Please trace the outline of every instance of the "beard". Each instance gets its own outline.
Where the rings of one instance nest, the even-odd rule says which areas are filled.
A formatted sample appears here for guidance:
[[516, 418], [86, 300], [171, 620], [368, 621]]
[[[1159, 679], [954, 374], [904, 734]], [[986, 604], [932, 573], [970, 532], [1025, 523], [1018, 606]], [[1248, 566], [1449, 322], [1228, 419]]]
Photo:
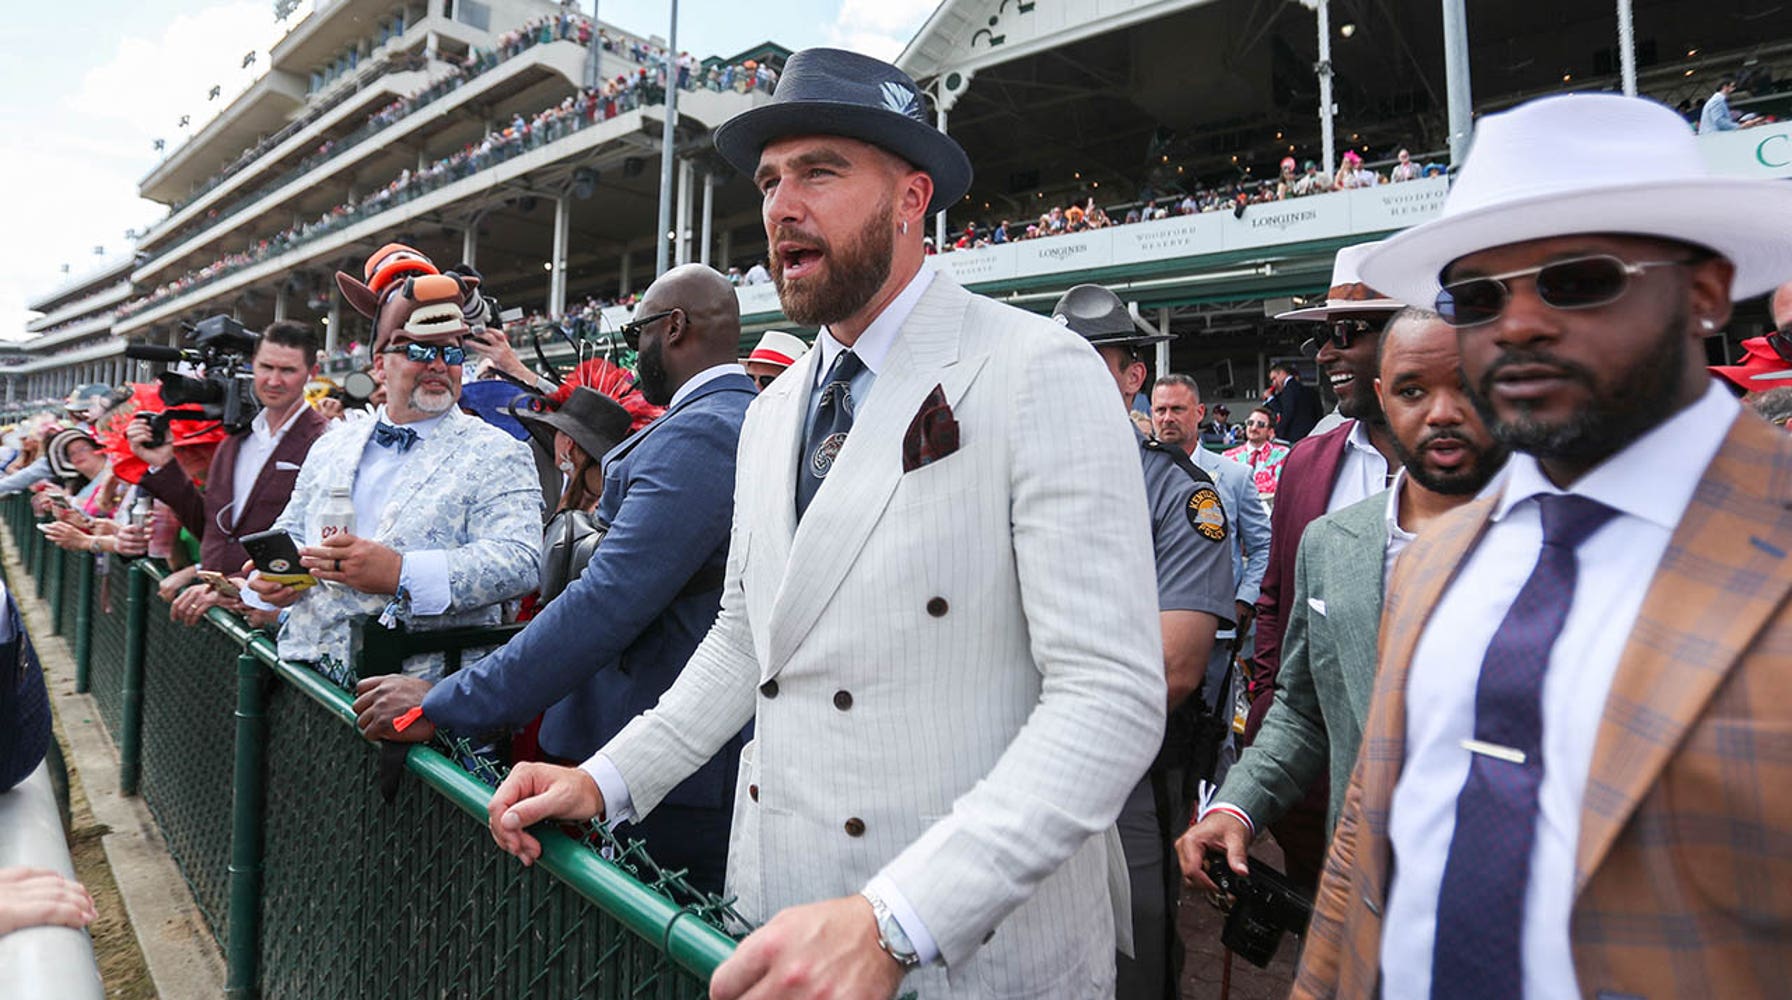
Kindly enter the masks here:
[[[1449, 496], [1471, 496], [1480, 492], [1504, 464], [1510, 450], [1505, 445], [1497, 442], [1478, 452], [1467, 438], [1458, 431], [1446, 428], [1423, 436], [1410, 450], [1395, 433], [1388, 436], [1396, 455], [1409, 477], [1427, 490], [1437, 494]], [[1440, 441], [1456, 441], [1472, 455], [1470, 462], [1458, 469], [1447, 471], [1432, 469], [1424, 463], [1424, 456], [1427, 446]]]
[[674, 391], [670, 383], [670, 376], [664, 364], [663, 343], [657, 339], [643, 344], [637, 354], [636, 371], [637, 385], [643, 396], [650, 403], [657, 406], [665, 406], [669, 404]]
[[445, 388], [439, 389], [419, 384], [413, 387], [408, 397], [409, 406], [414, 410], [432, 415], [438, 415], [446, 412], [457, 404], [457, 397], [454, 392]]
[[787, 283], [781, 258], [775, 251], [771, 256], [771, 273], [785, 315], [794, 323], [820, 327], [842, 321], [861, 311], [890, 277], [893, 255], [891, 235], [894, 225], [893, 200], [886, 198], [880, 207], [850, 241], [835, 249], [818, 235], [779, 227], [772, 241], [774, 247], [780, 240], [791, 239], [813, 245], [823, 253], [825, 269], [822, 274]]
[[[1657, 332], [1651, 349], [1639, 351], [1628, 368], [1613, 369], [1603, 389], [1591, 368], [1535, 350], [1505, 351], [1472, 383], [1470, 399], [1496, 440], [1510, 449], [1544, 459], [1593, 464], [1621, 450], [1670, 416], [1664, 402], [1675, 397], [1685, 370], [1687, 345], [1684, 333], [1689, 316], [1685, 303], [1680, 303]], [[1591, 399], [1568, 419], [1551, 422], [1539, 416], [1526, 401], [1511, 403], [1517, 414], [1501, 419], [1491, 401], [1495, 378], [1507, 365], [1547, 365], [1560, 371], [1563, 377], [1585, 387]]]

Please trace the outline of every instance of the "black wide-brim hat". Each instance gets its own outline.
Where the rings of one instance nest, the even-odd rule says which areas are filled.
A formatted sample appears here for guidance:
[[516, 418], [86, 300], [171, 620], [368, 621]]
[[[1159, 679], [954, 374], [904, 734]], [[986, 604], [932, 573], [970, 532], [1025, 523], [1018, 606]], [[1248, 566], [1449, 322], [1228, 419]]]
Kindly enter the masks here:
[[717, 151], [740, 173], [750, 178], [757, 169], [762, 148], [775, 139], [804, 135], [836, 135], [860, 140], [890, 151], [931, 176], [935, 188], [926, 213], [936, 214], [964, 197], [972, 181], [972, 168], [967, 155], [955, 140], [928, 122], [923, 92], [905, 72], [888, 63], [849, 51], [813, 47], [791, 55], [769, 103], [738, 114], [718, 127], [713, 136]]
[[1052, 319], [1088, 340], [1094, 346], [1144, 346], [1173, 340], [1174, 334], [1154, 334], [1139, 328], [1124, 303], [1110, 289], [1094, 284], [1081, 284], [1068, 289], [1052, 310]]
[[510, 404], [510, 412], [550, 455], [553, 451], [555, 430], [566, 433], [580, 448], [595, 459], [599, 459], [629, 436], [633, 418], [622, 405], [610, 397], [586, 386], [577, 386], [557, 410], [526, 408], [551, 405], [538, 397], [520, 397]]

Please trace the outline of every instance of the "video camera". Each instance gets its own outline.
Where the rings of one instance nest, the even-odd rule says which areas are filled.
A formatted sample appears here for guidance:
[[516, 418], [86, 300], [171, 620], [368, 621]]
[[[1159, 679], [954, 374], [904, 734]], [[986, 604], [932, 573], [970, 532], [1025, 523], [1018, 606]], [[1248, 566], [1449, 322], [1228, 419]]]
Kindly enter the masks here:
[[193, 325], [185, 325], [194, 347], [186, 349], [149, 345], [128, 345], [125, 351], [126, 358], [173, 363], [185, 362], [199, 367], [203, 373], [199, 378], [170, 371], [159, 374], [161, 397], [169, 409], [139, 418], [149, 420], [153, 432], [151, 448], [166, 443], [172, 421], [210, 421], [219, 423], [230, 435], [248, 430], [261, 406], [253, 391], [252, 356], [260, 338], [229, 315], [216, 315]]
[[1204, 866], [1206, 873], [1222, 891], [1234, 897], [1220, 939], [1226, 947], [1260, 968], [1268, 967], [1285, 932], [1304, 933], [1312, 911], [1312, 901], [1290, 883], [1285, 875], [1253, 858], [1248, 859], [1250, 876], [1240, 876], [1229, 867], [1224, 853], [1212, 852], [1207, 855]]

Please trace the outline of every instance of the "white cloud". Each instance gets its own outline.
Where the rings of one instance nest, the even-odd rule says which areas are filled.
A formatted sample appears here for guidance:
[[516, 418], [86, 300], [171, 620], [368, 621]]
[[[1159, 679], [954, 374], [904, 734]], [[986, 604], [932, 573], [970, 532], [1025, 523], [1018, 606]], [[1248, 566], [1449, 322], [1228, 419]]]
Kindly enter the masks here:
[[[104, 246], [109, 260], [129, 250], [124, 230], [142, 229], [165, 214], [164, 208], [136, 197], [137, 182], [159, 161], [151, 142], [165, 138], [169, 153], [224, 107], [268, 66], [267, 48], [280, 35], [264, 0], [237, 0], [176, 17], [152, 34], [119, 38], [104, 61], [65, 77], [33, 80], [42, 98], [17, 104], [7, 116], [8, 132], [34, 138], [30, 155], [0, 158], [0, 189], [15, 194], [7, 209], [12, 238], [0, 243], [0, 336], [19, 337], [30, 314], [24, 303], [102, 264], [92, 247]], [[250, 49], [258, 52], [255, 66], [244, 70], [240, 60]], [[180, 114], [192, 115], [191, 127], [184, 132], [176, 127]], [[207, 92], [213, 84], [223, 87], [219, 98], [207, 101]]]
[[858, 52], [888, 61], [894, 61], [939, 3], [935, 0], [843, 0], [834, 23], [828, 28], [828, 44]]

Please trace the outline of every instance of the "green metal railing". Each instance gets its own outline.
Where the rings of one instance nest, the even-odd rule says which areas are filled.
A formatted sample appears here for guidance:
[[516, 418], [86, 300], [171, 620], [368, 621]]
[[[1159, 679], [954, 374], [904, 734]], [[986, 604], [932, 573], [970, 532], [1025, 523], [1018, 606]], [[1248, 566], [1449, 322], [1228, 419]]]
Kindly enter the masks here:
[[[44, 545], [23, 497], [0, 502], [23, 565], [67, 618], [66, 633], [105, 724], [119, 744], [121, 785], [127, 794], [142, 794], [226, 959], [228, 997], [334, 998], [405, 996], [500, 998], [628, 997], [661, 1000], [704, 996], [709, 974], [733, 949], [726, 903], [692, 890], [677, 872], [661, 872], [639, 843], [621, 844], [600, 828], [539, 827], [543, 856], [528, 869], [496, 849], [485, 829], [485, 807], [503, 769], [462, 741], [413, 746], [403, 757], [404, 776], [391, 803], [376, 791], [377, 748], [357, 735], [348, 692], [308, 666], [281, 662], [272, 639], [219, 608], [197, 629], [175, 625], [153, 590], [167, 572], [153, 561], [87, 556]], [[445, 637], [420, 632], [396, 637], [370, 634], [354, 670], [378, 674], [426, 644], [441, 648]], [[457, 638], [465, 647], [502, 642], [508, 633], [476, 630]]]

